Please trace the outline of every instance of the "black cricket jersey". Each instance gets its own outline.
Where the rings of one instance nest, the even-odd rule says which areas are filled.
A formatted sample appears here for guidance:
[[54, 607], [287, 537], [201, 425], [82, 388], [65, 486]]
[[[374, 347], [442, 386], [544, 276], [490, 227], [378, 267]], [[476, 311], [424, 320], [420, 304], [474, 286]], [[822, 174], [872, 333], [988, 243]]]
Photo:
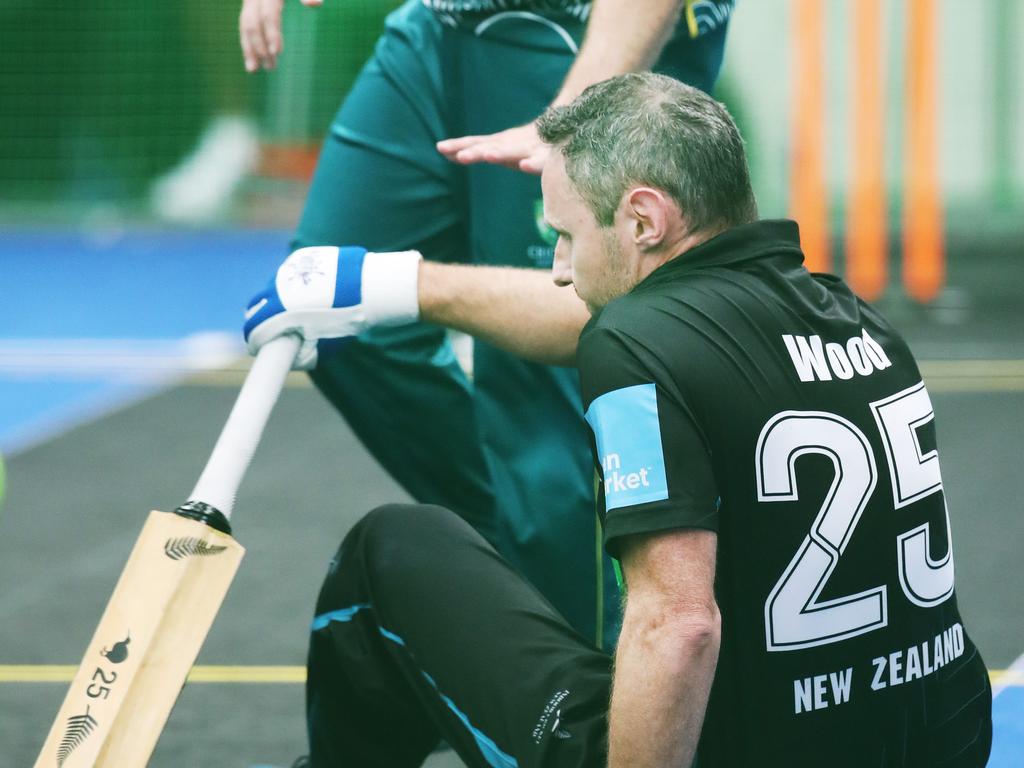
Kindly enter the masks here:
[[691, 527], [718, 533], [716, 593], [723, 621], [720, 657], [698, 754], [701, 766], [768, 765], [983, 765], [991, 740], [991, 694], [985, 667], [960, 618], [954, 590], [954, 568], [932, 406], [920, 372], [905, 342], [873, 308], [857, 298], [839, 278], [806, 271], [794, 221], [763, 221], [731, 229], [658, 268], [628, 294], [611, 302], [591, 319], [580, 337], [578, 360], [586, 418], [593, 430], [606, 549], [614, 556], [628, 535]]

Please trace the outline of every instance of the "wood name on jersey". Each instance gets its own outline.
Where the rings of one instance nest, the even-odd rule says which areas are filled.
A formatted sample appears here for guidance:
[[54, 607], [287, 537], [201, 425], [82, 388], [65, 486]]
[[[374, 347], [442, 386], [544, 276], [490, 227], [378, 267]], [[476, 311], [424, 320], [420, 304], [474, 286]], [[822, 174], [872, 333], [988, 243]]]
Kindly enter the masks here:
[[825, 342], [817, 335], [808, 336], [783, 334], [782, 338], [801, 382], [820, 381], [829, 381], [833, 379], [850, 380], [856, 375], [865, 376], [893, 365], [884, 350], [863, 328], [861, 334], [847, 339], [845, 343]]

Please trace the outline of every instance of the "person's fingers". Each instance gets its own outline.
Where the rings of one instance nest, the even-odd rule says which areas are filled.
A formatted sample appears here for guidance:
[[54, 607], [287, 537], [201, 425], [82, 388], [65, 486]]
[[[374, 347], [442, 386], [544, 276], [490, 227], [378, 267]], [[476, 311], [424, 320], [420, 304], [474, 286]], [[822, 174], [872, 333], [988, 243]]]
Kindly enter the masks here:
[[543, 172], [544, 166], [550, 154], [550, 147], [544, 144], [540, 144], [534, 148], [531, 152], [525, 154], [519, 162], [517, 167], [524, 172], [539, 175]]
[[476, 144], [454, 152], [451, 157], [456, 161], [460, 163], [467, 164], [478, 162], [483, 159], [483, 149], [481, 145]]
[[269, 55], [267, 49], [266, 42], [262, 34], [262, 30], [258, 28], [248, 36], [253, 52], [257, 67], [265, 66], [267, 60]]
[[263, 0], [261, 7], [261, 29], [262, 37], [266, 44], [266, 57], [263, 62], [266, 69], [273, 69], [276, 65], [277, 57], [283, 49], [283, 40], [281, 32], [281, 20], [283, 7], [282, 0]]
[[454, 159], [458, 162], [464, 164], [469, 164], [481, 162], [498, 162], [503, 154], [498, 147], [490, 143], [479, 143], [468, 147], [459, 151], [454, 154]]
[[451, 159], [459, 152], [467, 148], [486, 140], [490, 138], [489, 136], [483, 136], [471, 135], [443, 140], [436, 143], [436, 147], [440, 153]]
[[249, 49], [251, 53], [251, 58], [254, 63], [254, 70], [263, 65], [268, 56], [266, 42], [263, 36], [261, 21], [257, 12], [255, 20], [245, 33], [245, 37], [248, 43]]
[[481, 154], [481, 158], [484, 162], [512, 167], [517, 167], [522, 155], [513, 148], [497, 145], [485, 149]]
[[[437, 143], [437, 149], [450, 160], [465, 165], [484, 162], [503, 166], [532, 173], [539, 173], [543, 165], [543, 156], [533, 160], [533, 155], [539, 152], [546, 153], [546, 148], [538, 144], [535, 134], [531, 134], [525, 127], [518, 127], [493, 134], [464, 136], [441, 141]], [[526, 167], [520, 166], [526, 160]]]
[[436, 143], [436, 149], [448, 159], [463, 165], [468, 165], [483, 162], [502, 166], [528, 173], [539, 175], [541, 174], [550, 149], [541, 142], [536, 132], [535, 126], [531, 123], [488, 135], [470, 135], [443, 140]]
[[246, 72], [251, 73], [256, 71], [257, 67], [255, 58], [247, 37], [243, 32], [240, 36], [241, 47], [243, 56], [243, 62]]
[[541, 175], [545, 164], [545, 158], [541, 158], [531, 155], [520, 160], [517, 166], [520, 171], [535, 175]]
[[464, 150], [456, 154], [453, 159], [460, 164], [468, 165], [482, 162], [517, 169], [521, 154], [513, 152], [499, 146], [491, 145], [484, 145]]
[[256, 49], [252, 42], [253, 32], [258, 26], [258, 11], [253, 0], [248, 0], [243, 3], [239, 18], [239, 33], [244, 65], [247, 72], [255, 72], [258, 67], [258, 61]]

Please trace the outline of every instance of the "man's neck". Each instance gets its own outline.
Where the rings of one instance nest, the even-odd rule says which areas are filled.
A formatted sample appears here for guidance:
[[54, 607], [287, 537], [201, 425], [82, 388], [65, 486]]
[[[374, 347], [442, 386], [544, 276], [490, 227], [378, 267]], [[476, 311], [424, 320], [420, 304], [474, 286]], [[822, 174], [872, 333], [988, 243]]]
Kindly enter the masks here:
[[643, 280], [654, 271], [666, 263], [682, 256], [687, 252], [709, 240], [719, 233], [707, 230], [684, 234], [679, 237], [664, 243], [655, 251], [651, 251], [643, 255], [638, 273], [639, 282]]

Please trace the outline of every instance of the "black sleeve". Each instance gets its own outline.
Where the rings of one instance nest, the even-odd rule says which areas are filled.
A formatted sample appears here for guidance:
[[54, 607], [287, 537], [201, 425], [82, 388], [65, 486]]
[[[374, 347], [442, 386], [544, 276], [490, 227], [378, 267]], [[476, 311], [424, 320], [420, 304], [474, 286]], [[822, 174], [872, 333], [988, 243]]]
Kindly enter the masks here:
[[577, 356], [586, 419], [592, 431], [604, 506], [604, 537], [606, 549], [615, 557], [622, 537], [634, 534], [690, 527], [717, 530], [719, 495], [713, 474], [710, 452], [688, 405], [672, 393], [679, 390], [670, 384], [653, 348], [612, 328], [588, 327], [580, 339]]

